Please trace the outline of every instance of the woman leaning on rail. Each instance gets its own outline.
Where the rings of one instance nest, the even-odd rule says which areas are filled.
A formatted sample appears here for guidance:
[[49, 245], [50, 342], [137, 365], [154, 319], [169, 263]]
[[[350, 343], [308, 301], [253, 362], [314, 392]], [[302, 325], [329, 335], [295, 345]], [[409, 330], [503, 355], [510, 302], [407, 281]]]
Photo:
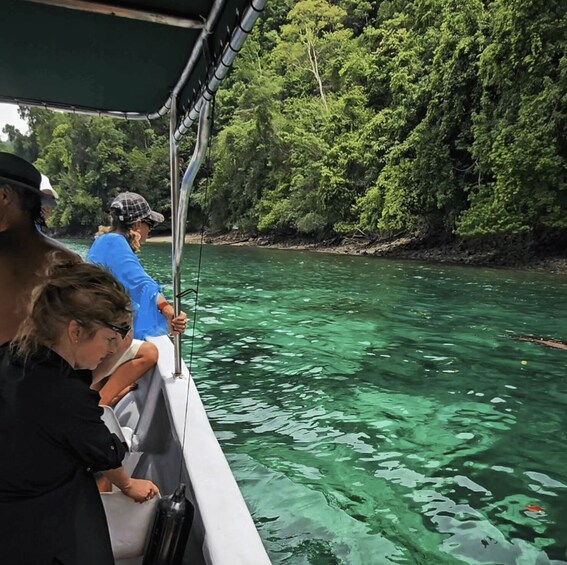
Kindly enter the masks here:
[[113, 403], [112, 398], [119, 398], [157, 361], [157, 349], [151, 342], [143, 341], [146, 337], [181, 333], [186, 329], [187, 317], [184, 311], [175, 317], [174, 309], [162, 295], [159, 284], [145, 272], [137, 255], [141, 245], [145, 242], [151, 229], [164, 220], [164, 216], [152, 210], [146, 200], [139, 194], [132, 192], [124, 192], [117, 196], [110, 206], [112, 226], [101, 226], [87, 256], [87, 260], [107, 268], [124, 286], [131, 297], [134, 308], [133, 335], [134, 339], [120, 359], [109, 359], [94, 372], [93, 387], [99, 387], [103, 403]]
[[92, 372], [106, 357], [114, 352], [131, 328], [131, 302], [123, 288], [109, 273], [94, 265], [74, 263], [54, 265], [43, 283], [34, 290], [29, 315], [20, 327], [15, 340], [0, 347], [0, 564], [110, 565], [114, 563], [105, 515], [93, 473], [103, 470], [119, 489], [139, 503], [156, 495], [159, 489], [150, 481], [130, 478], [120, 466], [125, 450], [118, 437], [110, 432], [102, 421], [98, 394], [90, 389]]
[[163, 215], [152, 210], [143, 196], [133, 192], [125, 192], [118, 195], [110, 205], [111, 227], [101, 226], [87, 256], [88, 261], [108, 268], [124, 286], [130, 295], [134, 306], [134, 338], [142, 340], [149, 336], [181, 333], [186, 329], [187, 315], [182, 312], [175, 317], [174, 309], [163, 296], [159, 285], [143, 268], [137, 255], [141, 245], [145, 243], [151, 229], [164, 221]]

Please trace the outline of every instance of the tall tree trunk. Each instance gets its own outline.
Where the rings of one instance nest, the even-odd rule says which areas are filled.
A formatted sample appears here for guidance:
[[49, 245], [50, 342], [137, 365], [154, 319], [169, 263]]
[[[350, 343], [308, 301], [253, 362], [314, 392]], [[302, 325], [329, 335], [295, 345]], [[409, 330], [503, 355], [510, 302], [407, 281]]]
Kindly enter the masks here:
[[307, 40], [307, 50], [312, 72], [318, 84], [320, 95], [326, 112], [328, 112], [328, 107], [321, 78], [318, 67], [318, 63], [317, 56], [315, 48], [313, 44], [310, 40]]

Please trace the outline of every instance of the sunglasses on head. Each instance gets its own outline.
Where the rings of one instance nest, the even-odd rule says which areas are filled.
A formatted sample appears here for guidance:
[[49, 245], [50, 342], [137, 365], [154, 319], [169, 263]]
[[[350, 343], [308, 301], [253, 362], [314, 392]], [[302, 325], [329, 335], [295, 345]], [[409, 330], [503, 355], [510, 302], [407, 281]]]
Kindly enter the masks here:
[[108, 323], [104, 321], [100, 321], [101, 324], [110, 329], [111, 329], [116, 332], [119, 333], [123, 340], [124, 340], [131, 330], [131, 326], [129, 325], [122, 326], [118, 326]]

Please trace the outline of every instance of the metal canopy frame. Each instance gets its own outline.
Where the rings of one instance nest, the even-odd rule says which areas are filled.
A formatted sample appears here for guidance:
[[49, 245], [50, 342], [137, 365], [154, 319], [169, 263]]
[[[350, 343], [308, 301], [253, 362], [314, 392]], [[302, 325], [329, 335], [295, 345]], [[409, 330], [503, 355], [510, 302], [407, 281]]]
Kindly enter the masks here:
[[96, 2], [88, 0], [22, 0], [28, 2], [72, 9], [80, 11], [126, 18], [189, 29], [202, 29], [205, 24], [204, 20], [195, 20], [169, 14], [146, 10], [133, 8], [128, 8], [106, 3]]
[[[201, 30], [183, 69], [171, 91], [169, 96], [157, 111], [147, 113], [97, 109], [85, 106], [80, 103], [70, 105], [51, 101], [47, 102], [23, 96], [16, 98], [11, 98], [4, 95], [0, 86], [0, 102], [16, 104], [22, 106], [37, 107], [96, 116], [105, 116], [119, 119], [136, 120], [152, 120], [168, 115], [174, 102], [178, 104], [182, 93], [190, 77], [197, 72], [198, 61], [203, 52], [208, 53], [207, 42], [216, 25], [227, 0], [214, 0], [206, 21], [199, 22], [180, 17], [139, 8], [124, 8], [105, 2], [93, 2], [89, 0], [19, 0], [25, 3], [62, 8], [99, 15], [129, 19], [157, 24]], [[209, 68], [205, 71], [206, 78], [197, 94], [179, 121], [174, 134], [177, 141], [198, 119], [201, 107], [206, 100], [212, 100], [222, 81], [227, 74], [238, 52], [269, 0], [249, 0], [248, 6], [242, 15], [237, 12], [238, 20], [216, 61], [209, 61]], [[195, 26], [188, 23], [194, 22]]]
[[[137, 21], [160, 26], [201, 30], [181, 73], [169, 96], [158, 111], [150, 113], [102, 110], [88, 107], [55, 101], [47, 102], [26, 97], [13, 98], [6, 96], [0, 83], [0, 102], [5, 102], [92, 115], [134, 120], [147, 119], [152, 120], [170, 114], [169, 140], [172, 217], [172, 272], [175, 316], [181, 311], [180, 271], [184, 245], [186, 221], [190, 195], [208, 146], [211, 127], [212, 99], [249, 33], [266, 5], [267, 0], [249, 0], [247, 7], [242, 14], [236, 11], [237, 22], [233, 27], [219, 57], [211, 61], [209, 38], [218, 24], [223, 9], [230, 0], [214, 0], [205, 21], [199, 21], [164, 11], [149, 10], [138, 6], [128, 8], [107, 2], [84, 0], [19, 0], [26, 4], [46, 6], [92, 14], [93, 18], [103, 16]], [[180, 185], [179, 176], [178, 142], [182, 135], [198, 120], [197, 140], [193, 155]], [[181, 118], [179, 114], [181, 96], [188, 96], [185, 91], [187, 83], [197, 72], [202, 79], [200, 91], [195, 95]], [[182, 377], [181, 336], [174, 336], [175, 360], [175, 377]], [[198, 66], [203, 54], [207, 55], [208, 63], [206, 70]], [[80, 76], [73, 75], [74, 82], [80, 81]]]

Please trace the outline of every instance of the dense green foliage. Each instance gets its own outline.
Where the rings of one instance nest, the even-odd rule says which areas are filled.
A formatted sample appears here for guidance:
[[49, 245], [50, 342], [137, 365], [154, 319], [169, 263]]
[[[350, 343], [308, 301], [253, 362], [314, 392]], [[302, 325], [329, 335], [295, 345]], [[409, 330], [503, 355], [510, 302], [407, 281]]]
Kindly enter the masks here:
[[[211, 167], [204, 170], [193, 199], [192, 225], [202, 217], [212, 229], [324, 235], [362, 230], [368, 233], [411, 233], [471, 236], [531, 232], [546, 228], [567, 229], [567, 4], [562, 0], [383, 0], [280, 0], [271, 2], [262, 21], [255, 28], [217, 100]], [[120, 188], [141, 191], [155, 207], [168, 213], [168, 162], [165, 124], [132, 123], [31, 110], [29, 137], [9, 130], [10, 142], [20, 154], [32, 158], [60, 190], [63, 200], [51, 222], [70, 233], [90, 229], [103, 220], [106, 203]], [[186, 141], [182, 153], [188, 159], [191, 139]]]

